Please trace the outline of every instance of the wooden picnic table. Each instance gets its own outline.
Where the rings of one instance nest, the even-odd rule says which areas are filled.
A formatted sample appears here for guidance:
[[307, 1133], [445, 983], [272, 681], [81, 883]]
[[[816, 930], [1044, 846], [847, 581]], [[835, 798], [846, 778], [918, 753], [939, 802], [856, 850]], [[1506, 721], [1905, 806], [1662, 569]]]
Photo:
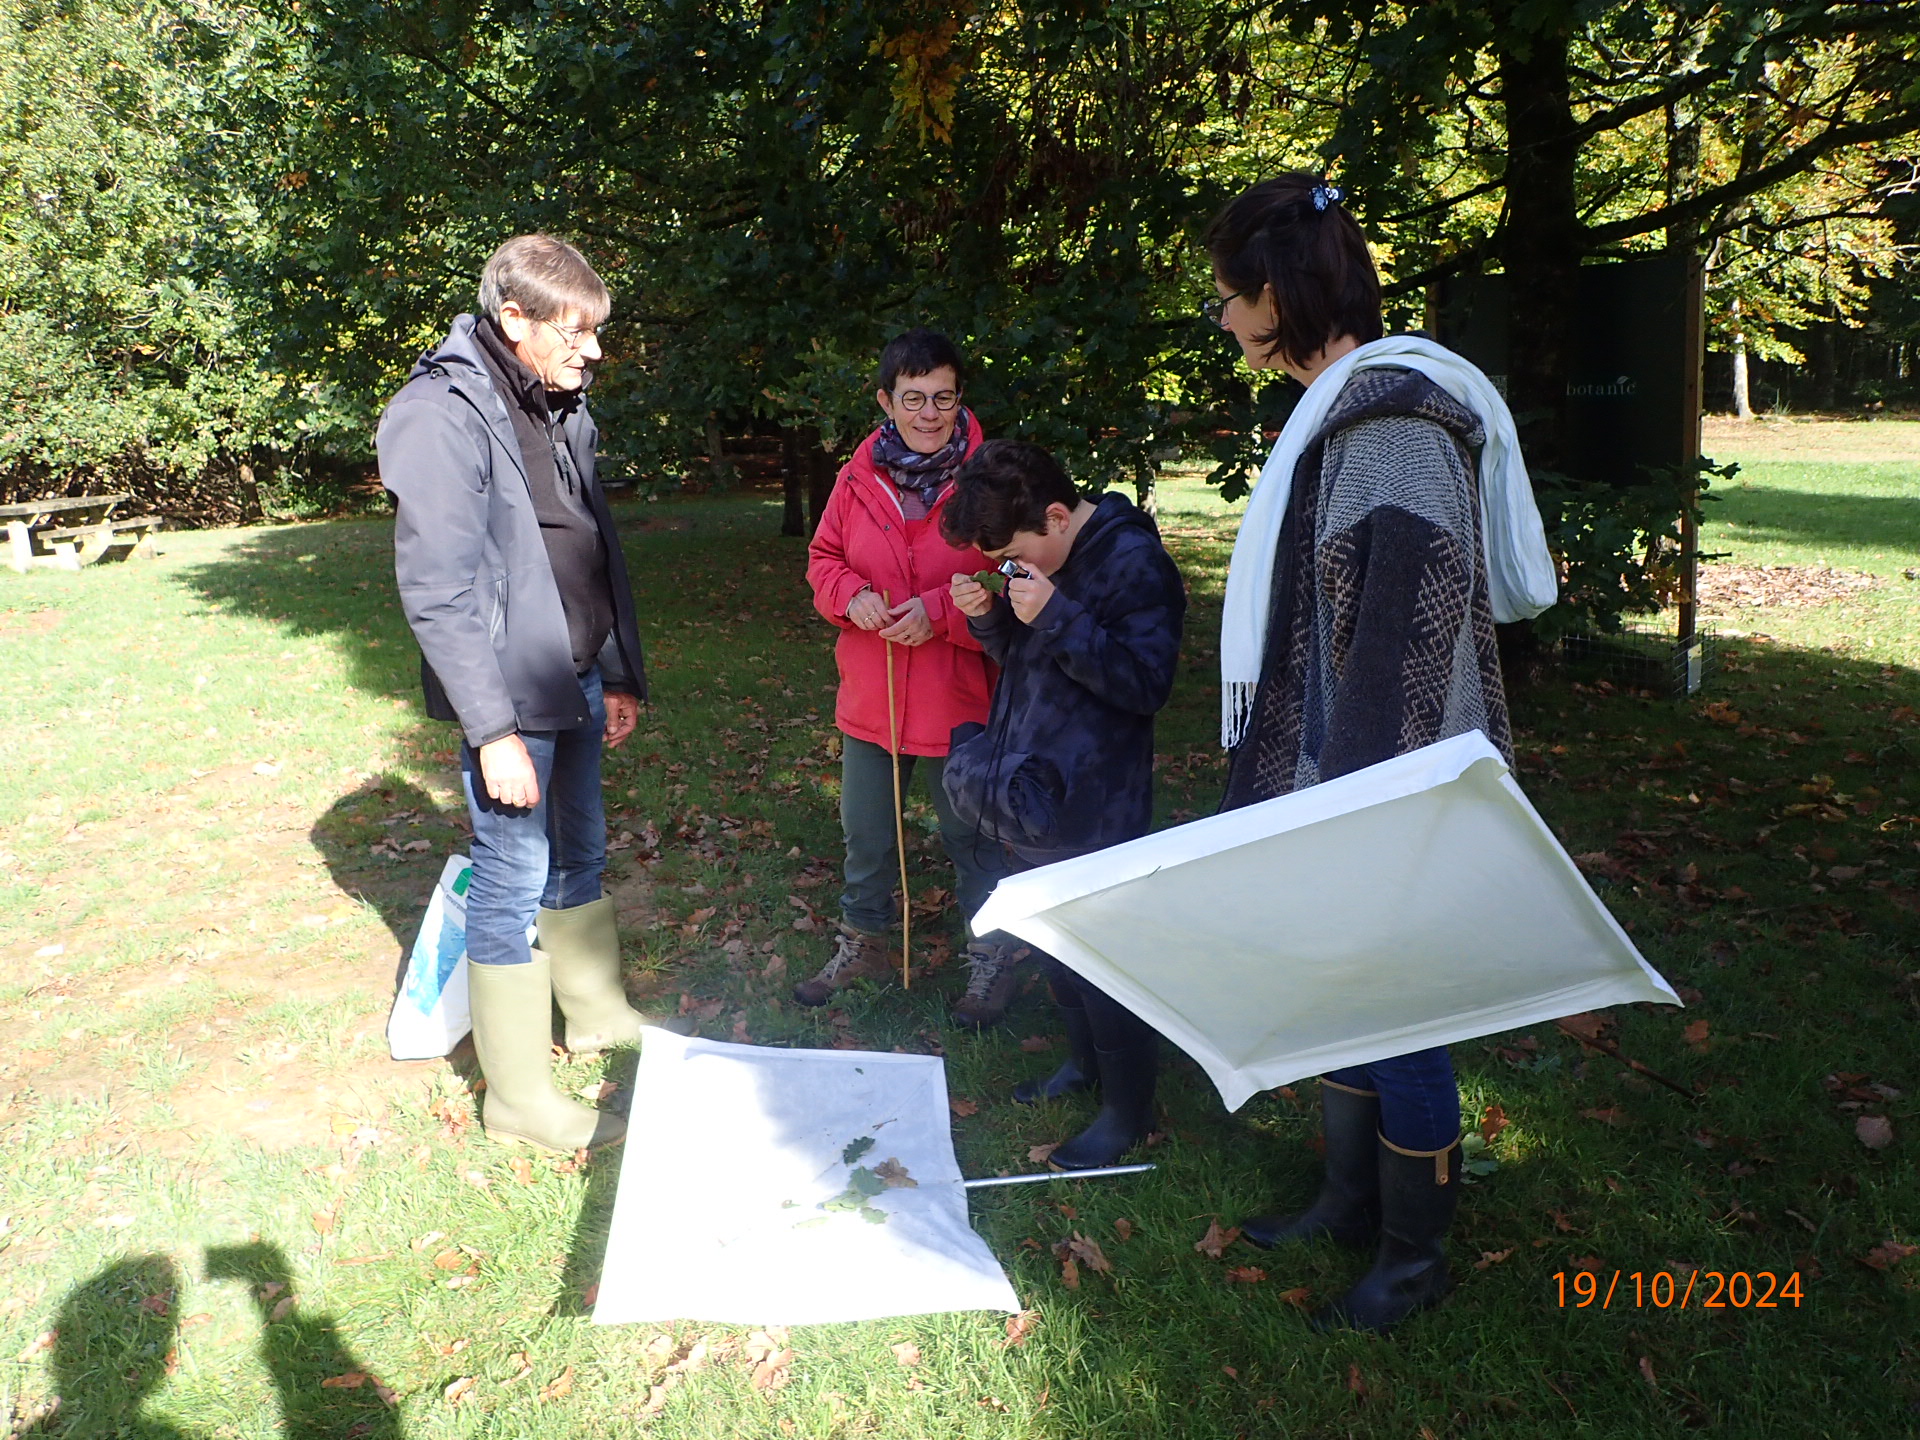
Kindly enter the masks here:
[[156, 514], [113, 519], [114, 508], [131, 497], [127, 493], [70, 497], [58, 497], [0, 506], [0, 519], [7, 532], [8, 564], [22, 574], [37, 565], [72, 570], [100, 561], [117, 546], [129, 546], [129, 556], [149, 556], [157, 553], [152, 534], [164, 523]]

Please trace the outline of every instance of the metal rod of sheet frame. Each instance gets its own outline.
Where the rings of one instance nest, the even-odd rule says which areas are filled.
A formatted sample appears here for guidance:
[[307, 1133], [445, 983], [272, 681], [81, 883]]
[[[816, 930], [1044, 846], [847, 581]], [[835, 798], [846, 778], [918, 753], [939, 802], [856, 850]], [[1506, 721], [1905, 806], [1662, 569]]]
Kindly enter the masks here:
[[1056, 1180], [1070, 1180], [1107, 1177], [1146, 1172], [1157, 1168], [1154, 1164], [1147, 1163], [1075, 1170], [1060, 1170], [1018, 1175], [985, 1177], [964, 1181], [965, 1188], [970, 1189], [1034, 1183]]

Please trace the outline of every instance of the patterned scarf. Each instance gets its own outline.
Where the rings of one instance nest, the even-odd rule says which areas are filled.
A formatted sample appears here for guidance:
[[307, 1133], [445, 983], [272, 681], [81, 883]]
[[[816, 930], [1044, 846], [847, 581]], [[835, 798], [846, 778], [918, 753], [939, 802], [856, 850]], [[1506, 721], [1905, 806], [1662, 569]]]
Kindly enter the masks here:
[[957, 413], [954, 431], [947, 442], [937, 451], [929, 454], [914, 451], [907, 444], [893, 421], [889, 420], [880, 428], [872, 444], [871, 455], [876, 465], [888, 474], [898, 489], [915, 492], [929, 507], [967, 455], [971, 430], [970, 413], [962, 407]]

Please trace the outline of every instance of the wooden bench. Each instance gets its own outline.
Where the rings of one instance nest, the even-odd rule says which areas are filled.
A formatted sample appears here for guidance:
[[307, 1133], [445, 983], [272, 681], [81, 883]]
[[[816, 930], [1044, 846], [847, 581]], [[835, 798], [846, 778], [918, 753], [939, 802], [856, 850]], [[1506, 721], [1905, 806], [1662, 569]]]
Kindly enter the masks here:
[[158, 553], [152, 535], [163, 523], [162, 517], [150, 515], [112, 520], [112, 511], [131, 496], [119, 494], [53, 498], [0, 506], [0, 519], [7, 533], [8, 565], [22, 574], [36, 565], [71, 570], [99, 561], [118, 546], [128, 546], [129, 556], [150, 556]]

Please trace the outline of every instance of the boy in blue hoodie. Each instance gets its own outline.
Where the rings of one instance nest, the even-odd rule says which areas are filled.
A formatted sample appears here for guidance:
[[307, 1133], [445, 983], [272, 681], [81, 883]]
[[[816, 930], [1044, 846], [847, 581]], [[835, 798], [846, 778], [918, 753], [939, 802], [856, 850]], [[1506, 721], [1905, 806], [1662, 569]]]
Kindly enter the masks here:
[[[1118, 492], [1084, 497], [1048, 452], [1027, 442], [997, 440], [982, 445], [957, 474], [941, 527], [950, 543], [975, 545], [995, 561], [1014, 561], [1017, 571], [997, 594], [969, 575], [953, 575], [949, 592], [988, 656], [1001, 667], [986, 725], [958, 728], [943, 778], [956, 814], [1008, 848], [1023, 869], [1091, 852], [1146, 834], [1152, 821], [1153, 715], [1167, 702], [1174, 679], [1186, 600], [1184, 586], [1150, 518]], [[1110, 1165], [1150, 1131], [1158, 1039], [1151, 1028], [1083, 978], [1054, 961], [1048, 977], [1070, 1041], [1071, 1057], [1053, 1077], [1015, 1090], [1023, 1104], [1099, 1085], [1102, 1107], [1090, 1128], [1056, 1148], [1050, 1163], [1066, 1170]]]

